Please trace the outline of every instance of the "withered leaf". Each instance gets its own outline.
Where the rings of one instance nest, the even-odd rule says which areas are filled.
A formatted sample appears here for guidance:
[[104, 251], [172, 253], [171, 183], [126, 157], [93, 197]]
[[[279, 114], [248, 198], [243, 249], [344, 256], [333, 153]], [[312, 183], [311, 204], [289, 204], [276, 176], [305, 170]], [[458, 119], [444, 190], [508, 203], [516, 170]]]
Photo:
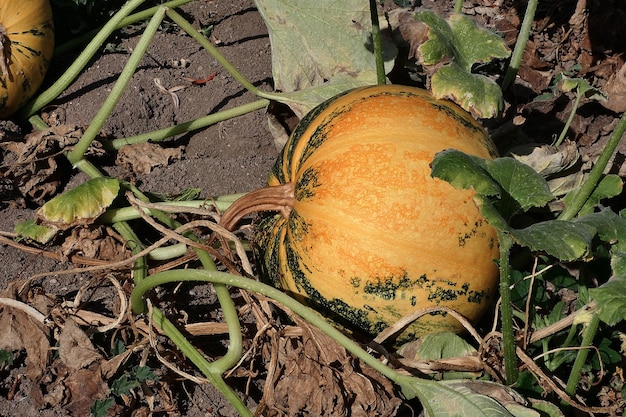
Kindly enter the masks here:
[[96, 350], [86, 334], [72, 319], [68, 317], [62, 330], [59, 337], [59, 354], [60, 358], [70, 370], [75, 371], [87, 367], [94, 362], [102, 360], [101, 354]]
[[271, 393], [271, 398], [263, 398], [268, 407], [267, 416], [331, 415], [336, 416], [381, 416], [394, 415], [402, 401], [394, 395], [392, 385], [388, 380], [365, 364], [352, 357], [346, 350], [318, 329], [301, 320], [296, 319], [303, 332], [301, 339], [282, 338], [278, 346], [279, 351], [278, 358], [279, 365], [282, 369], [281, 376], [272, 390], [265, 391]]
[[165, 148], [156, 144], [150, 143], [137, 143], [139, 144], [127, 145], [121, 148], [118, 152], [116, 160], [117, 165], [122, 166], [131, 171], [142, 174], [148, 174], [155, 166], [166, 165], [181, 158], [184, 147], [170, 148]]
[[48, 338], [48, 329], [42, 324], [35, 321], [32, 317], [21, 311], [8, 307], [0, 307], [1, 312], [0, 317], [0, 349], [12, 351], [15, 350], [25, 349], [27, 354], [26, 362], [27, 366], [26, 377], [32, 380], [39, 378], [42, 374], [48, 363], [50, 352], [50, 344]]
[[[34, 132], [28, 135], [22, 140], [12, 140], [0, 142], [0, 146], [9, 153], [9, 157], [5, 159], [2, 168], [3, 176], [10, 179], [15, 183], [15, 187], [28, 199], [39, 204], [45, 201], [57, 192], [62, 183], [59, 168], [59, 158], [63, 158], [63, 152], [71, 149], [73, 145], [77, 143], [83, 133], [82, 128], [70, 125], [58, 125], [39, 132]], [[90, 148], [88, 154], [98, 154], [102, 153], [99, 142], [94, 142]]]
[[71, 235], [66, 237], [62, 245], [61, 250], [64, 257], [69, 259], [72, 255], [77, 254], [92, 259], [97, 259], [109, 261], [115, 261], [124, 259], [131, 254], [124, 245], [107, 233], [105, 227], [90, 225], [82, 227], [76, 227], [72, 229]]

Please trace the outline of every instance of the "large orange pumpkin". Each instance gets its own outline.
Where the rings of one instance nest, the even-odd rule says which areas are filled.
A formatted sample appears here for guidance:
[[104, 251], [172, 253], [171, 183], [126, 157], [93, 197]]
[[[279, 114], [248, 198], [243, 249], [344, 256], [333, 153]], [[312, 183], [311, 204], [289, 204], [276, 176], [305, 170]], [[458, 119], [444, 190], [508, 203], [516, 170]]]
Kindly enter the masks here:
[[[484, 158], [496, 157], [495, 148], [483, 129], [469, 114], [450, 102], [435, 99], [424, 90], [402, 86], [386, 85], [356, 89], [328, 100], [307, 114], [295, 129], [270, 174], [267, 188], [253, 192], [234, 204], [222, 221], [231, 229], [240, 216], [254, 210], [271, 210], [258, 225], [256, 246], [261, 267], [273, 284], [339, 321], [371, 334], [376, 334], [409, 313], [428, 306], [446, 306], [476, 322], [493, 300], [498, 282], [498, 248], [496, 232], [483, 218], [473, 200], [474, 191], [456, 189], [444, 181], [430, 177], [430, 164], [436, 153], [451, 148]], [[410, 339], [432, 332], [461, 330], [459, 323], [449, 315], [438, 313], [420, 318], [405, 330], [400, 339]]]
[[41, 85], [50, 63], [54, 49], [54, 28], [51, 7], [48, 0], [0, 0], [0, 118], [6, 118], [10, 116], [33, 96]]

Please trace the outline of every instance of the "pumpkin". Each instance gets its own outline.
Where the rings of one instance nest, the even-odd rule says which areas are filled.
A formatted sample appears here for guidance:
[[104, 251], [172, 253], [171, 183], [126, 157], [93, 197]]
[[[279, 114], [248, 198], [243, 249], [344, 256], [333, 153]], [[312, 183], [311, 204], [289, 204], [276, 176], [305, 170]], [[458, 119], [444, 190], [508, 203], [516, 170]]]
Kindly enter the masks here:
[[54, 49], [54, 28], [51, 7], [48, 0], [0, 0], [0, 118], [7, 118], [32, 97], [41, 85], [47, 71]]
[[[256, 251], [262, 271], [275, 285], [340, 322], [370, 334], [376, 334], [417, 309], [445, 305], [473, 321], [478, 320], [492, 302], [498, 283], [498, 247], [496, 231], [484, 220], [473, 200], [474, 190], [458, 190], [448, 183], [430, 176], [430, 164], [437, 153], [450, 147], [485, 159], [497, 156], [495, 147], [479, 124], [466, 112], [452, 103], [436, 99], [423, 89], [392, 85], [357, 88], [324, 102], [306, 115], [292, 133], [269, 176], [268, 187], [252, 192], [233, 204], [222, 217], [222, 224], [231, 230], [243, 215], [260, 210], [266, 212], [257, 229]], [[450, 315], [439, 311], [420, 318], [403, 331], [397, 340], [409, 340], [433, 332], [462, 330], [460, 323]]]

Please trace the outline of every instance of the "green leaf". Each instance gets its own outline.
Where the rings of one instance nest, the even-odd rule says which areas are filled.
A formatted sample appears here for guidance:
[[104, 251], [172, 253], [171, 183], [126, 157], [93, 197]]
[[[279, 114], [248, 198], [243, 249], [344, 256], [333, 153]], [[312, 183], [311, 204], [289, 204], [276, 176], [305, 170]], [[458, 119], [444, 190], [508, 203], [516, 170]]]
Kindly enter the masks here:
[[129, 374], [124, 374], [112, 382], [111, 387], [111, 391], [114, 395], [118, 396], [123, 394], [125, 395], [129, 395], [131, 390], [135, 388], [140, 386], [140, 382], [135, 379], [131, 378]]
[[115, 400], [109, 397], [105, 399], [99, 399], [95, 400], [94, 404], [90, 408], [90, 413], [91, 417], [104, 417], [108, 415], [108, 411], [110, 407], [114, 404]]
[[457, 150], [447, 150], [436, 155], [431, 165], [431, 175], [446, 180], [456, 187], [467, 189], [472, 188], [482, 195], [500, 197], [502, 201], [497, 206], [505, 211], [501, 215], [507, 218], [520, 209], [525, 211], [532, 207], [542, 207], [554, 198], [544, 178], [529, 166], [513, 158], [507, 157], [489, 160], [467, 155]]
[[14, 226], [14, 231], [21, 239], [26, 238], [44, 244], [48, 243], [56, 234], [59, 229], [53, 226], [49, 227], [36, 224], [34, 219], [30, 219], [19, 223]]
[[508, 231], [517, 243], [530, 249], [537, 252], [544, 252], [562, 261], [570, 261], [581, 259], [589, 254], [592, 240], [596, 233], [596, 229], [585, 224], [568, 221], [553, 220], [537, 223], [523, 229], [518, 229], [508, 228]]
[[493, 81], [486, 77], [478, 74], [471, 74], [473, 64], [489, 62], [494, 58], [505, 58], [509, 56], [510, 52], [503, 40], [497, 35], [479, 26], [470, 18], [460, 13], [453, 13], [447, 21], [437, 14], [431, 11], [425, 10], [415, 14], [415, 19], [422, 21], [429, 26], [428, 40], [423, 43], [418, 49], [425, 65], [438, 65], [443, 61], [444, 65], [436, 71], [431, 80], [433, 94], [439, 98], [450, 98], [458, 103], [465, 109], [481, 117], [491, 117], [500, 111], [503, 106], [502, 94], [500, 89]]
[[572, 78], [560, 73], [555, 78], [555, 82], [561, 91], [566, 92], [576, 90], [576, 93], [595, 100], [605, 100], [607, 99], [604, 93], [600, 90], [592, 86], [585, 79], [579, 78]]
[[433, 95], [438, 98], [449, 98], [458, 104], [464, 109], [481, 118], [490, 118], [500, 113], [503, 108], [503, 103], [501, 89], [494, 81], [483, 75], [479, 74], [473, 74], [465, 70], [453, 62], [437, 70], [431, 79], [431, 87]]
[[596, 312], [601, 320], [610, 326], [613, 326], [626, 319], [626, 274], [613, 277], [600, 287], [589, 289], [589, 293], [596, 303]]
[[529, 166], [511, 157], [504, 157], [491, 160], [485, 160], [485, 167], [493, 179], [498, 183], [524, 212], [533, 207], [542, 207], [555, 198], [544, 178]]
[[575, 219], [574, 222], [579, 223], [586, 224], [593, 227], [597, 230], [598, 236], [602, 241], [613, 244], [613, 250], [626, 253], [626, 219], [623, 218], [609, 209], [605, 209], [600, 212], [589, 214]]
[[474, 188], [479, 193], [474, 199], [482, 214], [490, 225], [508, 234], [518, 244], [537, 252], [545, 252], [563, 261], [570, 261], [583, 258], [589, 254], [592, 240], [596, 233], [596, 228], [588, 224], [554, 220], [536, 223], [522, 229], [516, 229], [510, 226], [507, 220], [519, 211], [526, 211], [533, 207], [542, 207], [554, 198], [544, 178], [529, 166], [513, 158], [506, 157], [489, 160], [468, 156], [456, 150], [449, 150], [436, 155], [432, 163], [431, 175], [448, 181], [457, 188]]
[[495, 400], [485, 395], [475, 392], [463, 385], [457, 385], [447, 386], [451, 381], [437, 382], [408, 377], [402, 377], [394, 381], [400, 385], [403, 393], [407, 399], [418, 397], [424, 408], [425, 415], [429, 417], [449, 416], [462, 417], [509, 417], [513, 416], [507, 409]]
[[[619, 176], [615, 174], [610, 174], [603, 177], [600, 181], [579, 212], [579, 217], [594, 212], [597, 205], [603, 199], [615, 197], [621, 193], [623, 188], [623, 182]], [[576, 192], [570, 192], [563, 198], [563, 202], [566, 206], [570, 204], [574, 198]]]
[[472, 188], [482, 195], [491, 196], [499, 196], [501, 192], [501, 187], [484, 169], [485, 164], [483, 159], [472, 156], [456, 150], [451, 149], [443, 151], [436, 155], [431, 164], [431, 176], [445, 180], [455, 187], [462, 189], [468, 189]]
[[441, 333], [430, 334], [420, 338], [421, 342], [414, 359], [419, 359], [434, 360], [446, 358], [472, 355], [477, 352], [472, 346], [459, 336], [450, 332], [443, 332]]
[[53, 226], [63, 230], [75, 225], [82, 224], [90, 224], [109, 207], [119, 193], [120, 185], [118, 179], [108, 178], [94, 178], [80, 185], [75, 188], [57, 196], [46, 203], [36, 212], [36, 220], [46, 226]]
[[136, 379], [140, 382], [142, 382], [148, 380], [156, 380], [157, 378], [156, 374], [154, 373], [152, 369], [146, 366], [135, 366], [132, 371]]
[[[342, 91], [365, 84], [376, 84], [376, 62], [373, 51], [369, 2], [361, 0], [313, 0], [255, 0], [256, 5], [267, 26], [272, 48], [272, 68], [275, 88], [280, 91], [290, 93], [325, 84], [332, 85], [337, 83]], [[335, 95], [337, 87], [328, 89], [320, 89], [315, 92], [321, 96], [314, 102], [310, 101], [313, 96], [307, 93], [290, 95], [287, 103], [300, 117], [314, 106]], [[391, 70], [397, 50], [393, 44], [383, 40], [384, 54], [387, 72]]]

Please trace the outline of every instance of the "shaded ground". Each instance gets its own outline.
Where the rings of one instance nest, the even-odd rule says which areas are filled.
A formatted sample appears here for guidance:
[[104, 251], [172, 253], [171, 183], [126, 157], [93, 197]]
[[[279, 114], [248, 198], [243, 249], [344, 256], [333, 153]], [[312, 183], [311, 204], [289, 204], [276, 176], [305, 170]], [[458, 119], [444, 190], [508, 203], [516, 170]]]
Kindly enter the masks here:
[[[507, 96], [507, 112], [501, 120], [491, 121], [489, 126], [501, 149], [505, 150], [514, 142], [550, 142], [560, 131], [568, 115], [572, 100], [564, 95], [539, 103], [530, 103], [533, 97], [548, 90], [555, 74], [574, 68], [597, 87], [611, 86], [624, 61], [622, 55], [625, 51], [623, 25], [615, 22], [625, 15], [625, 7], [619, 2], [588, 1], [589, 17], [576, 7], [585, 2], [563, 1], [539, 9], [516, 89]], [[171, 24], [163, 23], [119, 105], [104, 126], [103, 134], [110, 137], [126, 137], [174, 125], [255, 100], [215, 62], [205, 50]], [[147, 192], [175, 194], [187, 188], [201, 188], [200, 198], [250, 191], [264, 184], [265, 178], [277, 155], [264, 112], [258, 111], [168, 140], [164, 145], [173, 155], [164, 165], [150, 166], [150, 172], [142, 172], [137, 162], [143, 155], [131, 155], [128, 162], [117, 165], [103, 158], [101, 167], [111, 176], [128, 180]], [[213, 27], [210, 38], [223, 54], [257, 87], [272, 90], [270, 44], [264, 24], [251, 1], [197, 1], [180, 8], [197, 29]], [[97, 112], [137, 42], [141, 24], [115, 35], [75, 82], [44, 111], [45, 119], [63, 125], [87, 126]], [[40, 375], [38, 385], [22, 375], [28, 372], [23, 351], [15, 360], [16, 366], [0, 368], [0, 416], [54, 416], [84, 413], [92, 403], [75, 405], [68, 397], [72, 390], [67, 387], [55, 397], [54, 388], [65, 375], [76, 375], [53, 364]], [[163, 415], [235, 415], [233, 411], [209, 384], [199, 385], [188, 381], [182, 382], [151, 358], [136, 363], [149, 363], [163, 380], [157, 394], [136, 393], [123, 400], [115, 411], [121, 415], [136, 409], [147, 412], [151, 397]], [[615, 124], [617, 113], [587, 99], [575, 118], [568, 136], [582, 147], [584, 164], [597, 157]], [[38, 273], [69, 268], [69, 264], [2, 244], [0, 248], [0, 289]], [[486, 25], [500, 31], [511, 46], [516, 38], [526, 2], [507, 1], [502, 7], [492, 7], [491, 2], [474, 1], [465, 11]], [[3, 183], [0, 219], [0, 230], [11, 231], [17, 222], [31, 218], [38, 202], [23, 198], [19, 191]], [[36, 300], [37, 294], [56, 295], [55, 303], [72, 299], [79, 288], [91, 279], [91, 275], [59, 275], [37, 279], [29, 297]], [[242, 391], [250, 393], [249, 404], [254, 408], [261, 397], [266, 374], [263, 366], [249, 359], [231, 381]], [[215, 318], [215, 298], [209, 288], [183, 286], [181, 294], [194, 294], [190, 311], [205, 319]], [[275, 408], [305, 406], [287, 401], [290, 386], [284, 382], [299, 375], [286, 372], [283, 382], [276, 385], [276, 399], [283, 395], [286, 401], [274, 403]], [[70, 188], [87, 179], [83, 174], [71, 175], [68, 167], [59, 167], [61, 188]], [[18, 127], [5, 122], [2, 140], [30, 133], [26, 125]], [[56, 57], [49, 79], [59, 75], [72, 57]], [[212, 346], [213, 335], [200, 341], [214, 355], [222, 354], [221, 341]], [[300, 350], [281, 339], [281, 350], [300, 361]], [[626, 149], [621, 147], [612, 170], [621, 174]], [[186, 87], [175, 91], [179, 105], [155, 83], [156, 78], [166, 90], [179, 85]], [[394, 400], [384, 397], [376, 406], [378, 411], [393, 408]], [[398, 79], [405, 79], [411, 60], [407, 58], [397, 71]], [[110, 292], [92, 297], [102, 304], [110, 303]], [[180, 360], [170, 346], [162, 353], [172, 360]], [[333, 352], [335, 362], [352, 363], [339, 352]], [[381, 381], [371, 385], [382, 392], [389, 390]], [[245, 336], [250, 339], [257, 334], [252, 325]], [[617, 210], [623, 207], [621, 198], [612, 202]], [[246, 348], [263, 350], [248, 340]], [[237, 295], [238, 304], [245, 305], [248, 301]], [[366, 377], [369, 371], [352, 364]], [[618, 100], [611, 109], [622, 111]], [[268, 357], [255, 351], [257, 359]], [[432, 2], [423, 1], [424, 6], [432, 6]], [[106, 350], [108, 341], [98, 349]], [[194, 84], [189, 79], [206, 82]], [[377, 380], [369, 375], [367, 381]]]

